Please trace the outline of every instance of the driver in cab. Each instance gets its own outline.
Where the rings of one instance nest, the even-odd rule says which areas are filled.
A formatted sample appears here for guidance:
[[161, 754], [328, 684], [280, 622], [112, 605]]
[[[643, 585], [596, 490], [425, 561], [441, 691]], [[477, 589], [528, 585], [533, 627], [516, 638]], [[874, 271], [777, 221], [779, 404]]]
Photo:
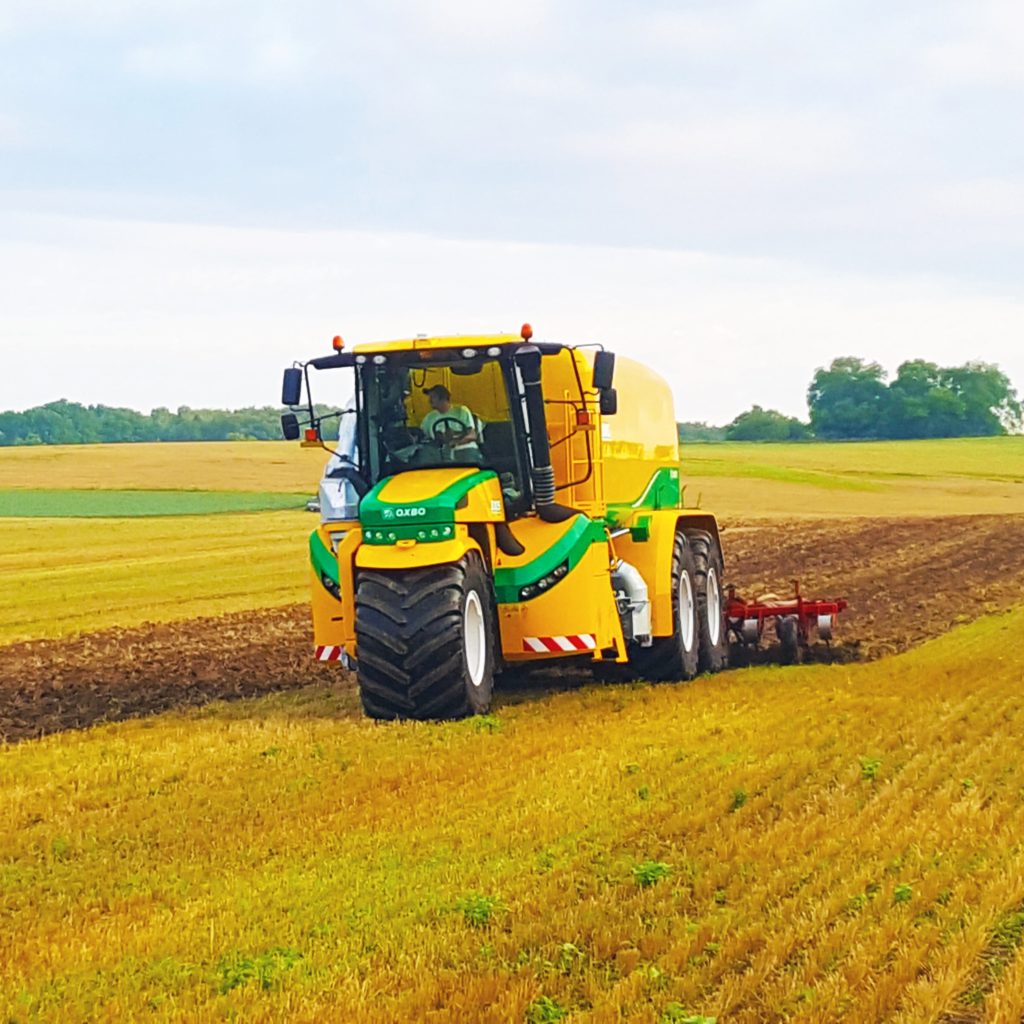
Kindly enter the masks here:
[[478, 444], [475, 416], [467, 406], [451, 404], [451, 394], [446, 386], [438, 384], [424, 390], [432, 407], [422, 421], [421, 428], [428, 440], [432, 440], [451, 452], [454, 462], [479, 462], [481, 454]]

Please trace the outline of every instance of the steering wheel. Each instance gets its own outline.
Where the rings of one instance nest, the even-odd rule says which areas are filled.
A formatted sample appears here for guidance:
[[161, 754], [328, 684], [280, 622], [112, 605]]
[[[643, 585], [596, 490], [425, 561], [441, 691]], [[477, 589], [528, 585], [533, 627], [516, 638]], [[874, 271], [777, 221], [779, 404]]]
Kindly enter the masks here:
[[469, 429], [463, 421], [453, 416], [441, 416], [431, 425], [431, 432], [434, 442], [442, 446], [446, 444], [452, 444], [450, 440], [441, 436], [441, 430], [450, 431], [451, 427], [446, 427], [445, 424], [453, 424], [456, 434], [463, 434]]

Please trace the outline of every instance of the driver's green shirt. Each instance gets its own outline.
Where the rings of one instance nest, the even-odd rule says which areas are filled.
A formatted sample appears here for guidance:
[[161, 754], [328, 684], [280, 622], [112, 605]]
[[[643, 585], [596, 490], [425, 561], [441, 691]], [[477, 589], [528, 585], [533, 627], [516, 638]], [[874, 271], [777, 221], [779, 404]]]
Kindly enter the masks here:
[[[434, 409], [427, 413], [422, 422], [421, 428], [428, 439], [433, 438], [433, 427], [437, 422], [447, 420], [455, 420], [462, 424], [466, 430], [476, 430], [476, 423], [473, 414], [468, 407], [460, 405], [451, 405], [448, 411], [444, 414]], [[478, 450], [477, 442], [473, 441], [469, 441], [453, 445], [453, 450]]]

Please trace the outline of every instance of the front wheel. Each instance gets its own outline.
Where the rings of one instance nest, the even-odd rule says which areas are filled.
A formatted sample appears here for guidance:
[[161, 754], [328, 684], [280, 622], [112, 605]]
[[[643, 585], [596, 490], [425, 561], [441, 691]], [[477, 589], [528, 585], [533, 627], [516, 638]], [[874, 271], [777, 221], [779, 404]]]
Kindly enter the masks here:
[[691, 680], [696, 676], [699, 668], [699, 629], [697, 577], [693, 553], [686, 537], [681, 533], [676, 533], [674, 541], [672, 563], [672, 575], [673, 635], [666, 637], [655, 637], [650, 647], [636, 649], [633, 659], [637, 675], [652, 682]]
[[455, 719], [486, 712], [490, 708], [494, 670], [494, 615], [491, 585], [478, 557], [471, 553], [455, 564], [400, 572], [364, 571], [359, 575], [356, 594], [356, 630], [360, 697], [366, 714], [374, 719]]

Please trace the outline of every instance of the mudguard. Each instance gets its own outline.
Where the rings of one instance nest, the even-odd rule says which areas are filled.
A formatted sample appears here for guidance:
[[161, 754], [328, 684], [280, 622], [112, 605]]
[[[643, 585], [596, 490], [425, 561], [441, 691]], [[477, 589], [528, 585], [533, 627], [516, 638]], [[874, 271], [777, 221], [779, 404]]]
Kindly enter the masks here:
[[621, 524], [630, 532], [615, 537], [614, 544], [616, 554], [639, 570], [648, 586], [652, 615], [652, 635], [657, 636], [670, 636], [674, 629], [671, 577], [674, 540], [677, 530], [700, 530], [708, 532], [719, 542], [719, 530], [714, 516], [700, 510], [668, 509], [638, 510]]
[[472, 550], [483, 556], [480, 546], [469, 534], [466, 526], [456, 525], [454, 539], [429, 542], [418, 542], [414, 540], [401, 540], [394, 544], [384, 545], [363, 544], [356, 550], [355, 563], [357, 568], [387, 571], [399, 571], [455, 563]]

